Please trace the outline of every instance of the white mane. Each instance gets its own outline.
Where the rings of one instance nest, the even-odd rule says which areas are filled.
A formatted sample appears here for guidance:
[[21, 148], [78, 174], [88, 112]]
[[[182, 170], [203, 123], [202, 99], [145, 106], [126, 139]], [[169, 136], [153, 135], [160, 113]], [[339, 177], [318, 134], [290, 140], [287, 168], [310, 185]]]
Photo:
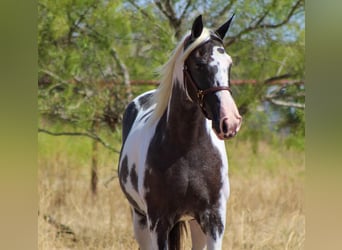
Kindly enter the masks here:
[[[176, 48], [173, 52], [170, 58], [163, 66], [160, 71], [160, 84], [155, 93], [154, 96], [152, 105], [156, 103], [156, 107], [152, 116], [150, 120], [150, 124], [151, 124], [160, 119], [164, 112], [169, 102], [171, 95], [172, 87], [175, 82], [176, 73], [175, 73], [177, 69], [183, 69], [184, 62], [192, 51], [201, 44], [206, 41], [210, 39], [210, 31], [204, 27], [201, 34], [194, 42], [190, 44], [188, 48], [184, 52], [184, 42], [190, 34], [190, 32], [187, 33], [179, 43]], [[180, 85], [183, 86], [183, 84]]]

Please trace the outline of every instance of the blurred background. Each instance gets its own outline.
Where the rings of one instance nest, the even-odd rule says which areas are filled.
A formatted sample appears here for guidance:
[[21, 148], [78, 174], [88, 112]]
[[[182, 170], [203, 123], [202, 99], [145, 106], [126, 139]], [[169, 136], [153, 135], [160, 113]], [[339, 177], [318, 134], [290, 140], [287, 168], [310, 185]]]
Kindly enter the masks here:
[[224, 249], [303, 249], [305, 233], [303, 205], [303, 188], [305, 164], [304, 154], [305, 140], [305, 83], [304, 79], [305, 17], [304, 0], [246, 0], [218, 1], [185, 0], [143, 1], [62, 0], [58, 1], [38, 0], [38, 131], [39, 249], [137, 249], [133, 237], [128, 206], [120, 191], [116, 177], [118, 154], [121, 144], [121, 121], [125, 106], [138, 94], [157, 87], [158, 81], [157, 69], [167, 61], [168, 57], [186, 31], [190, 29], [194, 18], [202, 13], [205, 26], [215, 29], [223, 23], [235, 12], [235, 17], [224, 42], [226, 50], [233, 60], [231, 79], [233, 95], [243, 119], [241, 130], [235, 138], [227, 142], [230, 169], [231, 189]]

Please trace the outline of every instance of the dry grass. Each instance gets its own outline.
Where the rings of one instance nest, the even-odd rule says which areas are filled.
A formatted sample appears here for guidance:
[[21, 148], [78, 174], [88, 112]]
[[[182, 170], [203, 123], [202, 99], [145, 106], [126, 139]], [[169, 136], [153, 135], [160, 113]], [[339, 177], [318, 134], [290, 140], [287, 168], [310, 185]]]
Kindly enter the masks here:
[[[97, 197], [92, 197], [90, 190], [90, 144], [83, 139], [50, 137], [46, 135], [39, 135], [39, 147], [38, 174], [39, 178], [38, 189], [39, 193], [38, 240], [39, 249], [119, 249], [138, 249], [133, 237], [131, 219], [127, 203], [122, 194], [116, 178], [105, 187], [104, 183], [116, 172], [117, 155], [111, 154], [101, 148], [101, 153], [99, 157], [99, 181]], [[288, 150], [275, 150], [267, 144], [259, 144], [259, 155], [253, 155], [249, 143], [237, 141], [229, 143], [231, 194], [227, 214], [227, 227], [224, 239], [224, 249], [304, 249], [305, 221], [303, 207], [304, 153]], [[48, 215], [58, 223], [63, 224], [71, 229], [74, 234], [60, 233], [61, 229], [45, 220], [43, 215]], [[190, 249], [188, 240], [186, 244], [186, 249]]]

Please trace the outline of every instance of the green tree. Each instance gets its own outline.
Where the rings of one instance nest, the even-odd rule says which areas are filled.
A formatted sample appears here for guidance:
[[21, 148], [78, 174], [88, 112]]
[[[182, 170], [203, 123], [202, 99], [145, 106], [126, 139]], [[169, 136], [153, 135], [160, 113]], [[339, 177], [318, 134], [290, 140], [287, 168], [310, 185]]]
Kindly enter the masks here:
[[[96, 192], [97, 173], [96, 175], [98, 142], [116, 153], [117, 151], [109, 142], [107, 134], [116, 129], [122, 118], [124, 107], [133, 96], [130, 84], [130, 79], [136, 77], [140, 79], [149, 79], [153, 77], [152, 69], [166, 60], [165, 47], [171, 47], [172, 40], [168, 39], [171, 35], [171, 30], [154, 16], [152, 8], [144, 11], [149, 17], [142, 13], [137, 13], [126, 6], [125, 1], [65, 0], [54, 2], [43, 0], [38, 0], [38, 51], [39, 57], [38, 86], [38, 106], [41, 119], [39, 126], [39, 131], [54, 135], [85, 136], [94, 139], [92, 162], [92, 190]], [[67, 124], [74, 128], [70, 131], [65, 131], [65, 126], [59, 129], [55, 126], [53, 131], [49, 131], [46, 127], [47, 122]]]
[[[63, 0], [56, 2], [45, 0], [38, 0], [38, 80], [38, 106], [41, 119], [39, 131], [53, 134], [78, 135], [87, 136], [94, 139], [93, 158], [96, 159], [97, 143], [101, 143], [113, 151], [117, 150], [107, 142], [111, 131], [117, 130], [121, 120], [124, 108], [134, 95], [149, 87], [137, 88], [131, 86], [131, 80], [147, 80], [156, 79], [156, 69], [163, 64], [179, 39], [190, 27], [196, 15], [203, 14], [207, 27], [216, 28], [235, 12], [233, 24], [225, 41], [226, 49], [233, 59], [232, 79], [253, 79], [257, 84], [234, 86], [234, 96], [244, 117], [243, 136], [256, 141], [271, 131], [266, 125], [269, 119], [262, 107], [265, 102], [269, 103], [271, 112], [278, 112], [282, 118], [275, 128], [280, 130], [286, 127], [291, 133], [303, 139], [304, 133], [304, 106], [305, 90], [303, 82], [304, 72], [304, 0], [250, 0], [214, 1], [192, 0], [137, 1], [129, 0], [100, 1], [94, 0]], [[75, 129], [65, 132], [63, 126], [55, 131], [49, 131], [46, 126], [46, 121], [71, 125]], [[270, 87], [271, 82], [285, 80], [287, 84]], [[96, 160], [93, 164], [96, 172]]]

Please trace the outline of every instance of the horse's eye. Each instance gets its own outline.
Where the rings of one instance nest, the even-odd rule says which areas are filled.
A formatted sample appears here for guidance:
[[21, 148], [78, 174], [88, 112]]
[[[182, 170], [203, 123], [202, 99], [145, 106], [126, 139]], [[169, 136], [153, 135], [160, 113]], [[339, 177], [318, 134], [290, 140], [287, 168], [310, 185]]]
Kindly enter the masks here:
[[196, 62], [196, 67], [197, 69], [201, 69], [207, 64], [203, 61], [198, 61], [200, 62]]

